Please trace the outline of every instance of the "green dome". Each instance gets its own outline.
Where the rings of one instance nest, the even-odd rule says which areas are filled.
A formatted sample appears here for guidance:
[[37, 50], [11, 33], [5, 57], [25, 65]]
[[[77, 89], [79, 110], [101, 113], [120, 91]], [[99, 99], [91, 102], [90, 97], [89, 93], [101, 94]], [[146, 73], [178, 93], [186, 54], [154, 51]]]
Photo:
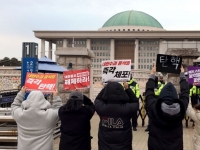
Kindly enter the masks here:
[[149, 15], [143, 12], [131, 10], [129, 11], [125, 11], [117, 14], [113, 16], [105, 22], [105, 23], [102, 28], [104, 27], [119, 26], [146, 26], [150, 27], [163, 28], [162, 26], [156, 19]]

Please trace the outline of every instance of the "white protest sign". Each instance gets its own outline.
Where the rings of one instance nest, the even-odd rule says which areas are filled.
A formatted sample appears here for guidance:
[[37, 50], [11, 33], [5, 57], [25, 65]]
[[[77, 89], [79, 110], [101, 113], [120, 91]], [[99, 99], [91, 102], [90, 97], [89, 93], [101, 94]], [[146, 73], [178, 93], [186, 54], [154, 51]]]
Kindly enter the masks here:
[[109, 60], [105, 61], [102, 61], [102, 81], [105, 82], [112, 81], [121, 82], [125, 80], [130, 80], [131, 70], [131, 60]]

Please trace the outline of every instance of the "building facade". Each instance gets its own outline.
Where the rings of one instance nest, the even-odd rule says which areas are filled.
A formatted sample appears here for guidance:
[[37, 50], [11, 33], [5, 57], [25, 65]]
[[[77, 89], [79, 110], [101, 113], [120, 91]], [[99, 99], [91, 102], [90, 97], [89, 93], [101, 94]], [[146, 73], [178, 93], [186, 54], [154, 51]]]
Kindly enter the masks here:
[[144, 70], [150, 70], [154, 61], [155, 63], [157, 54], [164, 54], [170, 48], [200, 48], [200, 31], [169, 31], [165, 30], [159, 22], [153, 17], [145, 13], [138, 11], [125, 11], [117, 14], [113, 16], [106, 21], [103, 26], [96, 31], [34, 31], [35, 37], [41, 39], [41, 57], [45, 56], [45, 41], [49, 41], [49, 58], [52, 58], [52, 44], [56, 44], [56, 50], [55, 55], [57, 55], [57, 60], [60, 56], [60, 52], [66, 51], [70, 48], [75, 50], [79, 49], [80, 50], [85, 48], [93, 51], [95, 56], [92, 60], [92, 69], [101, 69], [101, 61], [105, 60], [124, 59], [132, 59], [132, 69], [137, 70], [139, 69]]

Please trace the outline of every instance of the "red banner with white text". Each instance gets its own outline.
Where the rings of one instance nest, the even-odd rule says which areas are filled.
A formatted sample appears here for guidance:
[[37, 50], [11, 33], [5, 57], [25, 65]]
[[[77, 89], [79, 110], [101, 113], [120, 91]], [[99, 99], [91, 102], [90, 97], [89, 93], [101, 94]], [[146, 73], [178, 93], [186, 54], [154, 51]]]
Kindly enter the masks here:
[[25, 86], [26, 87], [28, 91], [39, 90], [43, 92], [52, 92], [56, 90], [56, 84], [57, 78], [57, 74], [44, 74], [30, 73], [28, 72], [26, 77]]
[[84, 88], [89, 88], [90, 86], [90, 70], [88, 69], [84, 69], [86, 70], [72, 70], [66, 71], [63, 73], [64, 85], [64, 89], [67, 90], [72, 90]]

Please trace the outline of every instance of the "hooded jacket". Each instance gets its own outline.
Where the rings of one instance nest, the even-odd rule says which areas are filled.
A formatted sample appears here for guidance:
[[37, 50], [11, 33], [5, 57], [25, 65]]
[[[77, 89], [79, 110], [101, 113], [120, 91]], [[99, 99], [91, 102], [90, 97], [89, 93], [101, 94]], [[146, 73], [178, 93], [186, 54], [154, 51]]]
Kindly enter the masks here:
[[132, 131], [130, 119], [137, 110], [137, 105], [136, 103], [132, 103], [131, 100], [132, 100], [134, 95], [130, 95], [133, 94], [133, 93], [129, 87], [127, 90], [124, 90], [122, 85], [116, 82], [109, 82], [101, 91], [98, 95], [95, 100], [95, 109], [100, 118], [98, 136], [98, 149], [101, 150], [132, 150]]
[[50, 104], [44, 97], [43, 93], [39, 91], [33, 91], [28, 95], [27, 100], [23, 101], [25, 93], [21, 91], [17, 94], [17, 95], [13, 102], [11, 106], [12, 110], [11, 109], [12, 116], [16, 122], [17, 123], [18, 133], [18, 147], [17, 145], [18, 150], [53, 150], [53, 131], [55, 126], [59, 119], [58, 116], [58, 110], [62, 105], [61, 100], [59, 96], [54, 97], [52, 107]]
[[[59, 117], [61, 121], [61, 128], [60, 126], [61, 132], [59, 150], [91, 150], [91, 140], [90, 131], [91, 127], [90, 125], [90, 121], [95, 111], [94, 106], [92, 102], [87, 96], [83, 95], [83, 99], [81, 98], [82, 96], [78, 95], [78, 91], [70, 94], [70, 98], [69, 100], [73, 101], [77, 101], [81, 102], [82, 108], [81, 106], [78, 110], [76, 106], [69, 105], [71, 106], [67, 108], [67, 104], [66, 104], [59, 109]], [[77, 99], [73, 99], [73, 97], [77, 97]]]
[[187, 110], [187, 114], [195, 123], [194, 133], [193, 138], [193, 150], [200, 150], [200, 112], [199, 110], [195, 111], [192, 107], [191, 104], [189, 104]]
[[178, 99], [177, 93], [174, 87], [171, 83], [166, 84], [164, 88], [162, 90], [160, 95], [157, 100], [156, 96], [155, 98], [154, 90], [155, 84], [154, 77], [152, 74], [146, 85], [146, 92], [145, 90], [146, 100], [147, 104], [152, 115], [152, 124], [150, 128], [148, 142], [148, 149], [151, 150], [161, 150], [159, 149], [166, 150], [183, 150], [183, 133], [182, 120], [184, 119], [189, 99], [189, 91], [188, 84], [184, 77], [184, 73], [181, 73], [180, 76], [181, 77], [180, 84], [180, 96]]

